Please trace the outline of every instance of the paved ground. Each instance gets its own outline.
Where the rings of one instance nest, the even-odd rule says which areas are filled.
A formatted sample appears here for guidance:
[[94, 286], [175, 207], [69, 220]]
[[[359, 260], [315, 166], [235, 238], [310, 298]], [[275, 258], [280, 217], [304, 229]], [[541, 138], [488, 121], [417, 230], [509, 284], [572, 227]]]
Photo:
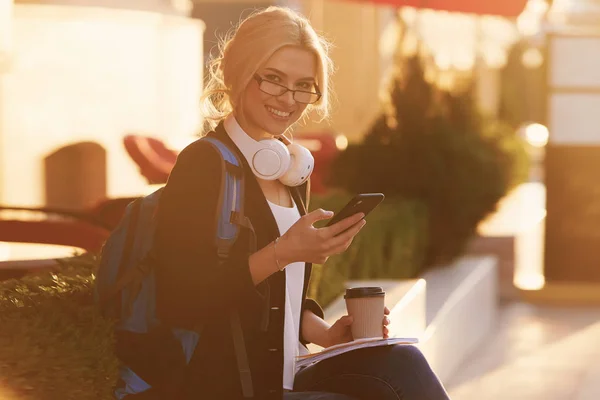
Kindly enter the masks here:
[[596, 400], [600, 400], [600, 308], [576, 308], [541, 306], [519, 303], [510, 303], [502, 306], [500, 319], [497, 331], [464, 363], [452, 380], [445, 383], [453, 400]]

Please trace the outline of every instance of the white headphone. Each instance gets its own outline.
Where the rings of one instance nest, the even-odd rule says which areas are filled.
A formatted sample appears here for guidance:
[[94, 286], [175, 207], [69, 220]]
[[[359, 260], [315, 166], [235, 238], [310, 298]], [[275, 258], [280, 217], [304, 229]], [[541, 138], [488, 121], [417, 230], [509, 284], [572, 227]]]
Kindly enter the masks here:
[[232, 114], [224, 120], [224, 127], [229, 136], [245, 157], [256, 177], [266, 180], [278, 180], [286, 186], [299, 186], [308, 180], [314, 168], [314, 159], [309, 150], [300, 145], [292, 143], [287, 145], [276, 139], [265, 139], [257, 141], [245, 133]]

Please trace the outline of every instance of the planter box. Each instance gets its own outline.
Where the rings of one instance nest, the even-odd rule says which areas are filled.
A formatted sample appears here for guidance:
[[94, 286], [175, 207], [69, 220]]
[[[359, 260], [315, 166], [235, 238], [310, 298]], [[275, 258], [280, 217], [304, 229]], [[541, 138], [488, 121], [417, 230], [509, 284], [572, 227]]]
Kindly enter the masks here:
[[[419, 346], [442, 381], [448, 380], [460, 365], [477, 347], [493, 328], [497, 320], [497, 299], [498, 263], [496, 258], [489, 256], [484, 257], [467, 257], [459, 260], [450, 266], [429, 271], [421, 279], [400, 281], [350, 281], [345, 287], [368, 286], [382, 286], [386, 292], [386, 304], [391, 312], [390, 336], [415, 337], [420, 339]], [[325, 310], [325, 318], [328, 323], [332, 324], [347, 312], [342, 295]], [[311, 345], [311, 352], [320, 350], [319, 346]]]
[[442, 381], [447, 381], [461, 364], [482, 342], [495, 326], [498, 317], [497, 260], [493, 257], [469, 257], [461, 259], [451, 266], [430, 271], [423, 276], [427, 283], [427, 328], [419, 346]]
[[501, 299], [513, 299], [517, 297], [519, 292], [514, 283], [515, 279], [516, 237], [511, 235], [507, 236], [481, 236], [479, 235], [470, 241], [466, 254], [473, 256], [479, 256], [492, 255], [496, 257], [498, 261], [498, 293]]

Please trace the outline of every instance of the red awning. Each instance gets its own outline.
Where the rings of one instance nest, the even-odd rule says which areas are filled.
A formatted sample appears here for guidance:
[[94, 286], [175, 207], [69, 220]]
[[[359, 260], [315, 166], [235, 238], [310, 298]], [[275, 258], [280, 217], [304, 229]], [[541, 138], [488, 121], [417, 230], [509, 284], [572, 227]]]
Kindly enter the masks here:
[[465, 13], [495, 15], [509, 17], [517, 17], [524, 10], [527, 0], [351, 0], [355, 1], [375, 3], [385, 5], [406, 6], [418, 8], [424, 8], [443, 11], [458, 12]]

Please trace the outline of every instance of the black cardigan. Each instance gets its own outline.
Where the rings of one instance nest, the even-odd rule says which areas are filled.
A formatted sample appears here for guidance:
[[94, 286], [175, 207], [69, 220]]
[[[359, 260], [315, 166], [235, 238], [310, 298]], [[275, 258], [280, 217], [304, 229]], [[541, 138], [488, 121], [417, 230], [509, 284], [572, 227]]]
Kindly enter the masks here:
[[[248, 229], [242, 230], [228, 262], [219, 266], [215, 241], [215, 218], [221, 178], [221, 157], [211, 145], [200, 140], [191, 144], [180, 153], [161, 197], [157, 218], [156, 253], [158, 264], [156, 271], [157, 293], [157, 312], [161, 320], [170, 326], [190, 329], [199, 323], [204, 327], [197, 347], [185, 377], [184, 399], [242, 399], [241, 389], [228, 318], [230, 310], [238, 308], [241, 316], [255, 392], [255, 399], [282, 400], [283, 368], [283, 343], [285, 296], [285, 272], [276, 272], [258, 286], [253, 284], [249, 270], [250, 238]], [[255, 230], [259, 249], [265, 247], [279, 235], [278, 227], [262, 191], [243, 155], [230, 139], [221, 124], [210, 134], [224, 142], [237, 152], [245, 174], [245, 214], [250, 220]], [[306, 263], [303, 293], [303, 310], [309, 309], [322, 318], [324, 313], [315, 301], [305, 298], [311, 272], [311, 265]], [[297, 188], [289, 188], [302, 216], [306, 212], [307, 184]], [[267, 308], [270, 322], [265, 333], [260, 326], [261, 317]]]

